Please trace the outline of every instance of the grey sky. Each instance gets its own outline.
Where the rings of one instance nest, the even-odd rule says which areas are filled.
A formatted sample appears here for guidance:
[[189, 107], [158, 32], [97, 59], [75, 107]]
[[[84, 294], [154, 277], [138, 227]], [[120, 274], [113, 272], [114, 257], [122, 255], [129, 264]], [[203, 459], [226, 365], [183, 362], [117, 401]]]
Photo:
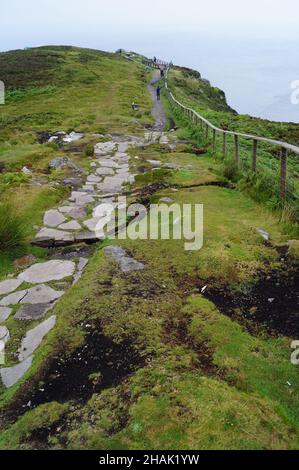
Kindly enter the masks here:
[[139, 34], [151, 40], [155, 32], [194, 32], [210, 34], [242, 35], [255, 36], [293, 37], [297, 35], [296, 22], [299, 16], [299, 0], [252, 0], [248, 1], [232, 0], [216, 0], [208, 2], [207, 0], [68, 0], [1, 0], [0, 50], [5, 50], [43, 44], [73, 44], [114, 50], [116, 42], [120, 47], [131, 38]]

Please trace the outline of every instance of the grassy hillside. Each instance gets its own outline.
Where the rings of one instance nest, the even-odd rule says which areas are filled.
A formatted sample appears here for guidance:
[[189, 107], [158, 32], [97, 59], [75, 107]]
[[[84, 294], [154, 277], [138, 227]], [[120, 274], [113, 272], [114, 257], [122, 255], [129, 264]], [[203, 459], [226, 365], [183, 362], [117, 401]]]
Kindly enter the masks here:
[[[144, 128], [152, 123], [150, 98], [144, 91], [148, 78], [143, 67], [116, 54], [65, 46], [49, 46], [38, 48], [0, 53], [0, 78], [6, 85], [6, 104], [0, 107], [0, 197], [3, 204], [9, 203], [23, 220], [26, 241], [33, 235], [33, 226], [41, 223], [43, 212], [61, 199], [66, 190], [54, 184], [68, 174], [49, 174], [47, 163], [57, 156], [66, 155], [82, 168], [87, 168], [89, 163], [83, 161], [78, 151], [84, 152], [87, 147], [100, 139], [92, 134], [142, 132]], [[88, 133], [78, 144], [66, 145], [62, 149], [54, 143], [40, 145], [39, 139], [41, 132], [78, 131]], [[0, 278], [11, 270], [13, 258], [33, 251], [25, 242], [16, 253], [8, 253], [0, 248]], [[19, 172], [25, 165], [34, 173], [30, 179]], [[133, 101], [140, 104], [140, 110], [134, 113], [130, 107]]]
[[[174, 95], [180, 102], [197, 111], [215, 125], [223, 129], [262, 136], [276, 140], [284, 141], [299, 146], [299, 124], [273, 122], [245, 115], [240, 115], [235, 112], [227, 105], [224, 93], [220, 90], [211, 86], [207, 81], [201, 79], [194, 71], [183, 68], [176, 67], [169, 72], [169, 86]], [[242, 174], [237, 175], [235, 170], [234, 175], [235, 179], [240, 179], [240, 186], [247, 190], [255, 198], [273, 208], [280, 207], [279, 194], [280, 148], [263, 143], [258, 143], [258, 176], [251, 174], [252, 142], [245, 139], [240, 139], [240, 148], [241, 170]], [[290, 154], [288, 160], [288, 177], [287, 196], [288, 212], [292, 220], [299, 221], [299, 155]], [[227, 147], [228, 159], [234, 160], [234, 145], [233, 136], [227, 136]], [[218, 138], [215, 156], [222, 160], [222, 139]], [[201, 143], [207, 143], [204, 133], [199, 133]], [[227, 163], [229, 167], [227, 172], [232, 171], [231, 164]], [[211, 142], [211, 134], [208, 142]]]
[[[288, 241], [295, 236], [295, 223], [281, 223], [280, 214], [257, 202], [226, 176], [220, 156], [211, 152], [204, 138], [168, 108], [170, 123], [177, 122], [178, 131], [167, 133], [168, 138], [178, 137], [176, 148], [161, 143], [130, 148], [130, 172], [136, 176], [135, 183], [128, 187], [129, 201], [148, 205], [166, 197], [179, 204], [204, 204], [204, 246], [200, 251], [184, 251], [184, 240], [106, 240], [95, 245], [88, 266], [79, 282], [68, 290], [51, 312], [57, 314], [57, 324], [36, 352], [32, 367], [18, 384], [7, 390], [0, 386], [0, 449], [171, 449], [299, 449], [299, 432], [298, 367], [291, 364], [291, 340], [298, 338], [298, 317], [296, 306], [298, 291], [298, 268], [295, 242], [289, 250]], [[28, 235], [24, 250], [29, 250], [28, 239], [33, 224], [40, 224], [43, 211], [66, 197], [68, 189], [61, 189], [61, 175], [48, 173], [47, 162], [56, 155], [68, 155], [84, 170], [90, 167], [89, 145], [112, 137], [92, 135], [96, 132], [140, 135], [152, 123], [150, 98], [146, 88], [149, 78], [142, 66], [116, 55], [81, 49], [49, 47], [8, 53], [12, 64], [5, 69], [8, 78], [21, 60], [34, 62], [35, 66], [26, 74], [22, 86], [17, 76], [11, 83], [8, 104], [0, 110], [7, 123], [4, 129], [2, 160], [5, 166], [2, 178], [13, 175], [3, 188], [2, 197], [16, 208], [18, 214], [24, 217]], [[223, 92], [213, 89], [194, 72], [177, 68], [169, 79], [179, 98], [199, 103], [203, 112], [224, 115], [233, 121], [240, 119], [227, 104]], [[84, 130], [88, 135], [77, 143], [58, 147], [52, 144], [39, 144], [37, 131], [52, 130]], [[124, 274], [117, 264], [105, 255], [102, 247], [114, 243], [122, 246], [131, 257], [144, 264], [144, 270]], [[15, 353], [25, 332], [33, 323], [17, 321], [12, 315], [5, 323], [13, 337], [7, 344], [8, 366], [16, 363]], [[12, 262], [17, 254], [12, 253], [0, 256], [2, 276], [13, 270]], [[32, 179], [16, 181], [17, 170], [25, 164], [33, 169]], [[133, 100], [142, 104], [140, 113], [132, 113], [130, 105]], [[267, 243], [257, 232], [259, 227], [271, 234]], [[40, 249], [33, 253], [40, 258], [52, 256], [48, 251]], [[158, 169], [148, 160], [157, 161], [168, 166]], [[70, 86], [68, 72], [74, 76]], [[43, 186], [32, 185], [39, 180]]]

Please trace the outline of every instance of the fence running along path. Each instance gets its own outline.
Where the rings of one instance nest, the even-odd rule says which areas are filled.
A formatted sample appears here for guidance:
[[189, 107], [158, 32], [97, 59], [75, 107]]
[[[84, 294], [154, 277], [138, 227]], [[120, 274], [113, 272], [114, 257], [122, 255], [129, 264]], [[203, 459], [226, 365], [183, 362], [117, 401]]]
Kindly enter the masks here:
[[168, 74], [172, 64], [160, 60], [152, 61], [145, 61], [145, 64], [150, 67], [166, 69], [165, 80], [165, 87], [170, 99], [179, 107], [190, 120], [196, 124], [200, 124], [208, 139], [210, 128], [212, 131], [212, 142], [213, 150], [216, 150], [217, 134], [222, 134], [222, 149], [224, 159], [227, 153], [227, 136], [230, 135], [234, 137], [234, 151], [236, 164], [239, 166], [240, 158], [240, 145], [239, 138], [244, 138], [252, 141], [252, 163], [251, 167], [253, 172], [257, 173], [257, 165], [258, 143], [261, 142], [267, 143], [280, 148], [280, 197], [282, 200], [286, 200], [287, 177], [287, 169], [288, 153], [291, 152], [299, 156], [299, 147], [285, 142], [258, 136], [226, 130], [217, 127], [193, 109], [184, 105], [175, 98], [168, 86]]

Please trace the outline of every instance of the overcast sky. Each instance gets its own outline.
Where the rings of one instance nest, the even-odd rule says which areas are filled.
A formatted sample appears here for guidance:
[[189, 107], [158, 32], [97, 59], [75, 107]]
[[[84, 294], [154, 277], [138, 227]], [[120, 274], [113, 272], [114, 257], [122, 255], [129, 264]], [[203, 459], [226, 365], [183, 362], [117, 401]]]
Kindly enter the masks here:
[[155, 33], [193, 32], [215, 35], [225, 34], [231, 36], [245, 35], [254, 37], [271, 36], [278, 38], [299, 36], [298, 20], [299, 16], [299, 0], [216, 0], [212, 1], [204, 0], [74, 0], [1, 0], [0, 9], [1, 26], [0, 31], [0, 50], [6, 50], [44, 44], [73, 44], [113, 50], [116, 44], [120, 47], [131, 43], [129, 38], [134, 38], [134, 45], [138, 34], [150, 41], [154, 39]]

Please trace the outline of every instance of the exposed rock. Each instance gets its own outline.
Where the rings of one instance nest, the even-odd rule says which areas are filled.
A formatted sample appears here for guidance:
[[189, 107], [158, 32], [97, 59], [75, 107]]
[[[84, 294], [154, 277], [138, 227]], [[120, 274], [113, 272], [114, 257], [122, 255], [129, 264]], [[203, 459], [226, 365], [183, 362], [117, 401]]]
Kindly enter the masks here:
[[21, 379], [31, 366], [33, 358], [32, 355], [25, 360], [19, 364], [16, 365], [11, 367], [3, 368], [0, 369], [0, 373], [1, 379], [5, 387], [8, 388], [12, 387], [14, 385]]
[[80, 176], [76, 176], [78, 177], [72, 177], [64, 179], [61, 183], [63, 185], [73, 187], [71, 188], [75, 190], [78, 189], [82, 184], [82, 177]]
[[9, 317], [12, 312], [12, 309], [7, 307], [0, 307], [0, 322], [5, 322]]
[[79, 230], [81, 229], [81, 225], [76, 221], [71, 221], [66, 223], [65, 223], [59, 226], [58, 228], [64, 230], [69, 230], [74, 231]]
[[30, 304], [22, 305], [22, 306], [15, 315], [14, 318], [18, 320], [26, 320], [24, 321], [36, 320], [44, 316], [53, 306], [53, 304], [48, 304], [41, 303], [37, 304]]
[[73, 131], [71, 133], [66, 135], [63, 139], [63, 142], [68, 143], [74, 142], [80, 139], [86, 134], [82, 133], [81, 133]]
[[41, 343], [46, 334], [53, 328], [56, 322], [56, 317], [57, 316], [53, 315], [36, 327], [28, 331], [22, 341], [19, 353], [18, 358], [20, 362], [28, 358], [37, 348]]
[[8, 279], [10, 280], [5, 280], [0, 282], [0, 295], [8, 294], [9, 293], [14, 291], [21, 285], [23, 281], [19, 279]]
[[39, 263], [32, 266], [19, 275], [18, 278], [22, 280], [33, 284], [38, 283], [47, 282], [55, 280], [60, 280], [66, 277], [72, 276], [75, 270], [75, 263], [71, 261], [56, 260], [52, 260], [44, 263]]
[[256, 231], [265, 241], [269, 241], [270, 239], [270, 235], [265, 231], [259, 228], [257, 228]]
[[116, 150], [116, 145], [114, 142], [110, 141], [109, 142], [99, 143], [95, 145], [94, 151], [95, 155], [100, 156], [104, 156], [113, 152]]
[[153, 165], [161, 165], [162, 163], [161, 161], [157, 160], [153, 160], [149, 159], [148, 161], [147, 159], [147, 162]]
[[58, 157], [49, 162], [48, 167], [51, 169], [61, 170], [65, 168], [69, 168], [74, 170], [81, 171], [74, 162], [67, 157], [63, 156], [59, 157]]
[[46, 225], [52, 227], [56, 227], [66, 221], [66, 218], [57, 210], [47, 210], [44, 216], [44, 225]]
[[89, 261], [87, 258], [82, 258], [82, 256], [79, 260], [77, 267], [78, 270], [81, 271], [85, 268]]
[[25, 166], [22, 168], [22, 173], [27, 176], [31, 176], [32, 175], [32, 171]]
[[103, 167], [116, 168], [118, 167], [118, 165], [114, 160], [110, 159], [98, 159], [98, 163]]
[[125, 251], [120, 247], [116, 246], [109, 246], [104, 248], [104, 250], [105, 254], [115, 260], [119, 264], [122, 271], [122, 272], [127, 273], [138, 270], [142, 270], [144, 269], [144, 265], [143, 264], [138, 262], [132, 258], [127, 256]]
[[73, 205], [68, 205], [70, 206], [63, 206], [58, 208], [58, 210], [62, 213], [69, 214], [70, 210], [71, 212], [74, 207]]
[[81, 197], [78, 197], [76, 202], [79, 204], [86, 204], [93, 203], [95, 201], [93, 197], [89, 195], [85, 195]]

